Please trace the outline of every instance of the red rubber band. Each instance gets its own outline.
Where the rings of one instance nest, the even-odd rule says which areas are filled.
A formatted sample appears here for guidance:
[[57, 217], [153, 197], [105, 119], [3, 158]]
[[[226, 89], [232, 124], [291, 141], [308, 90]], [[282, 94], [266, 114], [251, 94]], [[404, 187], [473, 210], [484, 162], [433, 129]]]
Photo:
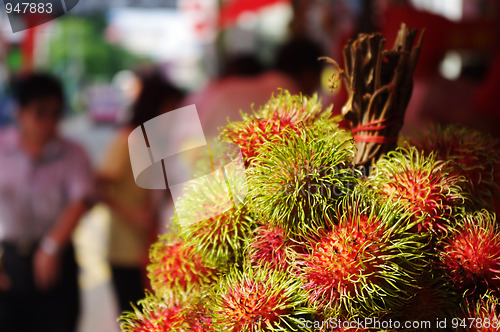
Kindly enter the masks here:
[[356, 136], [353, 136], [355, 142], [362, 142], [373, 143], [384, 144], [393, 143], [397, 141], [396, 137], [376, 136], [358, 135], [354, 135]]

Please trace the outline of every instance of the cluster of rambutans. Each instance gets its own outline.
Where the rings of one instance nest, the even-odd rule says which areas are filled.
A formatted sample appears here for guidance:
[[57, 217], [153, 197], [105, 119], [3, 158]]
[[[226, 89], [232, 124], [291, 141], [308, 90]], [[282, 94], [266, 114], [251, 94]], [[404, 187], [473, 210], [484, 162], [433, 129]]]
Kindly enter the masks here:
[[[218, 189], [201, 178], [189, 186], [176, 207], [184, 216], [175, 220], [175, 234], [164, 236], [151, 249], [148, 271], [152, 289], [133, 311], [121, 316], [122, 332], [152, 331], [357, 331], [353, 329], [326, 327], [321, 322], [337, 319], [344, 321], [369, 318], [405, 321], [463, 318], [468, 330], [493, 331], [500, 313], [497, 299], [500, 295], [500, 231], [494, 212], [500, 177], [500, 157], [496, 143], [488, 136], [458, 126], [436, 127], [420, 138], [407, 139], [398, 149], [381, 158], [366, 177], [351, 164], [355, 149], [350, 134], [338, 128], [338, 118], [330, 118], [331, 108], [323, 108], [317, 97], [308, 98], [283, 91], [252, 115], [244, 115], [241, 122], [232, 123], [222, 130], [219, 140], [239, 145], [245, 162], [248, 191], [243, 203], [201, 220], [198, 216], [217, 206]], [[470, 319], [490, 323], [469, 328]], [[228, 192], [221, 189], [221, 197]]]

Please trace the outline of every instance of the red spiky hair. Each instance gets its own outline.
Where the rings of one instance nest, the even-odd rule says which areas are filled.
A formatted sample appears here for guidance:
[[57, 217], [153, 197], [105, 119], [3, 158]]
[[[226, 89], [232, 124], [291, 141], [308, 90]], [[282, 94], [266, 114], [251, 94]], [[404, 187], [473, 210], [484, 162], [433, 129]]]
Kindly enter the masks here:
[[465, 180], [459, 176], [450, 174], [447, 170], [447, 164], [441, 161], [436, 161], [435, 157], [431, 154], [427, 156], [413, 147], [408, 149], [400, 149], [390, 152], [376, 163], [376, 172], [372, 174], [368, 183], [385, 199], [392, 200], [406, 209], [412, 216], [412, 221], [418, 221], [416, 229], [419, 232], [423, 230], [441, 234], [445, 234], [457, 207], [461, 206], [466, 199], [460, 186]]
[[289, 267], [291, 258], [288, 251], [291, 245], [290, 239], [285, 236], [282, 229], [277, 226], [261, 226], [254, 230], [254, 237], [250, 239], [250, 243], [248, 249], [248, 253], [247, 257], [250, 263], [254, 266], [261, 266], [266, 265], [271, 269], [286, 269]]
[[470, 214], [465, 216], [461, 227], [452, 232], [442, 245], [442, 251], [440, 254], [442, 265], [447, 274], [452, 278], [456, 286], [462, 289], [467, 289], [474, 292], [477, 289], [482, 290], [486, 288], [497, 291], [500, 289], [500, 234], [496, 228], [495, 216], [484, 210], [474, 214]]
[[252, 115], [242, 114], [243, 121], [231, 123], [220, 133], [224, 141], [235, 143], [240, 147], [245, 161], [249, 162], [251, 158], [257, 156], [257, 151], [264, 143], [272, 140], [277, 137], [286, 136], [298, 130], [300, 126], [308, 126], [318, 119], [330, 115], [331, 111], [331, 107], [324, 110], [323, 109], [317, 95], [309, 98], [299, 95], [291, 95], [287, 90], [281, 90], [280, 94], [276, 97], [272, 96], [268, 103], [261, 108]]
[[152, 247], [150, 253], [150, 263], [147, 268], [152, 288], [157, 294], [170, 295], [174, 296], [178, 294], [198, 290], [213, 282], [216, 277], [216, 271], [208, 266], [199, 254], [195, 252], [193, 246], [187, 246], [183, 241], [178, 239], [174, 240], [163, 235]]
[[[422, 235], [413, 234], [407, 230], [407, 216], [390, 203], [379, 207], [373, 200], [362, 202], [352, 197], [344, 199], [338, 210], [335, 224], [331, 228], [320, 231], [310, 240], [309, 253], [298, 256], [297, 263], [304, 279], [304, 288], [310, 292], [310, 302], [313, 307], [334, 317], [343, 316], [353, 317], [371, 315], [384, 315], [401, 309], [416, 291], [415, 278], [421, 274], [421, 268], [427, 264], [421, 258], [426, 242]], [[399, 271], [396, 275], [395, 270]]]
[[147, 294], [145, 299], [139, 301], [139, 308], [134, 306], [134, 312], [124, 312], [120, 318], [121, 323], [120, 325], [122, 332], [165, 332], [176, 331], [186, 325], [185, 324], [182, 313], [184, 307], [172, 300], [168, 300], [156, 297], [150, 294]]

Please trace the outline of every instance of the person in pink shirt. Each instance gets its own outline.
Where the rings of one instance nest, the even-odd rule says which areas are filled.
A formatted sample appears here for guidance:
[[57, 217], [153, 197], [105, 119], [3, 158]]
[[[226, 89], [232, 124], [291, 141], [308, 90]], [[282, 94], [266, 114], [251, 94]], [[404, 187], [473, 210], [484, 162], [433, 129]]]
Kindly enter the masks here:
[[93, 202], [94, 192], [94, 181], [89, 160], [83, 150], [77, 145], [59, 136], [57, 130], [64, 109], [64, 98], [61, 83], [49, 74], [33, 73], [19, 77], [15, 86], [15, 97], [18, 108], [16, 125], [0, 131], [0, 304], [0, 331], [5, 332], [70, 332], [75, 330], [79, 307], [79, 292], [77, 280], [77, 266], [71, 241], [72, 234], [79, 220]]

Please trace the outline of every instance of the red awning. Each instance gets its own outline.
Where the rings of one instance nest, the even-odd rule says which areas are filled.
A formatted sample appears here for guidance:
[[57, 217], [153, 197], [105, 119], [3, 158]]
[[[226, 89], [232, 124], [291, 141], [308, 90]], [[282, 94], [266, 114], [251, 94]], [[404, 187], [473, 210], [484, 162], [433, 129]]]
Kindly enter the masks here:
[[272, 5], [279, 3], [290, 3], [292, 0], [231, 0], [225, 3], [222, 7], [219, 18], [219, 26], [223, 28], [227, 27], [235, 23], [239, 16], [243, 13], [247, 11], [256, 11], [262, 8], [267, 6]]

